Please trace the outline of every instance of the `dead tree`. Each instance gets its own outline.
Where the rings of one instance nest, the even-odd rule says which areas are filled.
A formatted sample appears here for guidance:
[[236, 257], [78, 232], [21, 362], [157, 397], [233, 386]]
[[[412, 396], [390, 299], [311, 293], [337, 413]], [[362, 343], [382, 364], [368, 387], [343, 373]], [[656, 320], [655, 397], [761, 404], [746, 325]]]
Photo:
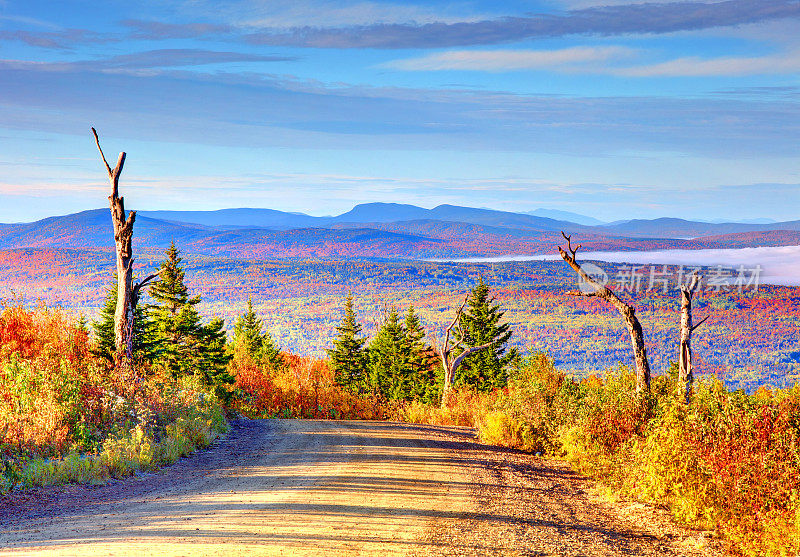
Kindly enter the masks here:
[[133, 255], [132, 245], [133, 229], [136, 213], [132, 211], [126, 216], [123, 198], [118, 196], [119, 180], [126, 157], [125, 151], [120, 153], [114, 170], [110, 167], [101, 148], [96, 130], [92, 127], [92, 132], [103, 162], [107, 170], [113, 193], [108, 197], [113, 225], [116, 253], [117, 281], [117, 301], [115, 315], [115, 344], [117, 361], [131, 362], [133, 356], [134, 334], [134, 311], [139, 299], [141, 288], [158, 276], [153, 274], [133, 285], [132, 275]]
[[643, 330], [632, 306], [624, 302], [605, 286], [600, 284], [584, 271], [576, 259], [577, 251], [581, 248], [580, 244], [573, 249], [571, 242], [571, 236], [567, 236], [562, 230], [562, 235], [567, 242], [567, 251], [558, 245], [559, 254], [562, 258], [581, 278], [587, 284], [592, 287], [593, 292], [571, 291], [567, 293], [576, 296], [596, 297], [604, 300], [612, 305], [622, 314], [629, 332], [633, 349], [636, 368], [636, 392], [650, 391], [650, 370], [643, 338]]
[[[465, 343], [465, 335], [461, 327], [460, 318], [470, 295], [467, 295], [458, 309], [452, 322], [446, 329], [444, 339], [441, 345], [434, 339], [434, 350], [440, 358], [444, 371], [444, 382], [440, 405], [444, 407], [455, 377], [455, 373], [467, 356], [491, 346], [494, 342], [489, 342], [479, 346], [467, 347]], [[453, 352], [459, 349], [464, 350], [454, 358], [452, 358]]]
[[707, 316], [693, 326], [692, 309], [692, 297], [699, 283], [699, 278], [697, 274], [693, 274], [688, 284], [680, 284], [681, 300], [681, 311], [680, 334], [679, 356], [678, 363], [679, 368], [678, 377], [678, 385], [682, 387], [685, 401], [688, 405], [693, 379], [693, 368], [691, 342], [691, 338], [692, 332], [702, 324], [709, 317]]

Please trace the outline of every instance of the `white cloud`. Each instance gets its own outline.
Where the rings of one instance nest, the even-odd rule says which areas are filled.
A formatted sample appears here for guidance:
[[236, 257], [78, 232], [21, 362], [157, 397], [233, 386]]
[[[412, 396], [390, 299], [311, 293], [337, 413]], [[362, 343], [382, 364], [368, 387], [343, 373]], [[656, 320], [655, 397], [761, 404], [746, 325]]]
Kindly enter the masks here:
[[[745, 278], [749, 279], [752, 273], [756, 273], [759, 284], [800, 285], [800, 246], [782, 246], [734, 249], [669, 250], [640, 252], [580, 252], [583, 261], [601, 261], [613, 263], [621, 263], [651, 265], [715, 266], [719, 265], [733, 273], [734, 279], [742, 266], [745, 271]], [[489, 258], [468, 258], [453, 260], [464, 262], [485, 262], [551, 260], [561, 260], [557, 254], [527, 256], [505, 256]], [[759, 266], [760, 270], [752, 271]]]
[[[573, 10], [611, 6], [637, 5], [646, 4], [662, 4], [667, 2], [662, 1], [644, 0], [561, 0], [560, 4], [566, 9]], [[669, 0], [669, 4], [688, 3], [695, 3], [699, 0]]]
[[468, 5], [459, 4], [441, 6], [437, 8], [403, 2], [396, 3], [365, 0], [296, 0], [292, 2], [276, 2], [269, 0], [244, 0], [222, 3], [205, 0], [193, 0], [184, 7], [185, 12], [195, 14], [199, 11], [239, 26], [280, 29], [311, 27], [332, 27], [414, 23], [421, 24], [437, 22], [448, 23], [478, 21], [494, 15], [490, 13], [477, 13], [470, 11]]
[[698, 57], [686, 57], [655, 64], [623, 68], [609, 68], [603, 72], [626, 77], [685, 77], [758, 75], [794, 73], [800, 71], [800, 50], [782, 54], [759, 57], [725, 57], [709, 59], [702, 59]]
[[426, 55], [421, 57], [396, 60], [384, 63], [380, 67], [406, 71], [440, 71], [449, 70], [495, 72], [529, 70], [543, 70], [564, 73], [577, 73], [611, 75], [623, 77], [702, 77], [789, 74], [800, 72], [800, 49], [771, 55], [748, 57], [721, 57], [715, 58], [685, 57], [656, 63], [630, 66], [621, 63], [643, 51], [619, 46], [602, 47], [578, 47], [556, 50], [454, 50]]
[[635, 50], [617, 46], [607, 47], [577, 47], [555, 50], [460, 50], [437, 53], [415, 58], [391, 61], [382, 65], [387, 68], [411, 71], [429, 71], [452, 70], [485, 71], [495, 72], [519, 70], [535, 70], [550, 69], [560, 71], [574, 71], [589, 63], [604, 62], [613, 59], [625, 58], [633, 54]]

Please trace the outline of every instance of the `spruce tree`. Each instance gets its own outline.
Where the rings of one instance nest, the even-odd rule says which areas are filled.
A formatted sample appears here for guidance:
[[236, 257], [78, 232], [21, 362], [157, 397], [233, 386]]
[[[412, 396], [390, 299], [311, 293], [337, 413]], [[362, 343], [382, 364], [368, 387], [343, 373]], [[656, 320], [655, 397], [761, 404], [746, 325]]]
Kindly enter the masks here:
[[[117, 279], [115, 273], [113, 282], [107, 291], [106, 297], [98, 321], [91, 322], [95, 338], [93, 353], [109, 361], [113, 361], [116, 351], [114, 326], [117, 300]], [[153, 361], [158, 354], [158, 344], [154, 332], [154, 324], [143, 304], [137, 304], [134, 313], [134, 321], [133, 326], [134, 338], [133, 353], [134, 359]]]
[[285, 361], [269, 333], [263, 330], [263, 321], [257, 317], [252, 304], [252, 297], [248, 301], [248, 310], [238, 318], [234, 326], [233, 343], [234, 351], [239, 351], [246, 356], [256, 362], [267, 365], [274, 370], [282, 369], [285, 365]]
[[397, 310], [393, 306], [384, 323], [370, 344], [369, 353], [368, 385], [374, 393], [379, 394], [389, 399], [407, 399], [412, 397], [412, 378], [409, 366], [410, 356], [410, 348], [405, 329], [400, 320]]
[[223, 328], [225, 323], [220, 319], [215, 319], [209, 325], [204, 325], [195, 307], [200, 301], [200, 296], [190, 297], [185, 282], [185, 273], [180, 264], [182, 260], [173, 242], [165, 253], [165, 261], [161, 264], [157, 281], [150, 286], [149, 293], [155, 302], [149, 308], [154, 324], [155, 335], [159, 344], [159, 355], [157, 363], [161, 365], [175, 377], [192, 374], [197, 374], [206, 384], [219, 386], [233, 381], [226, 369], [230, 357], [226, 352], [226, 336]]
[[216, 393], [226, 404], [231, 395], [225, 385], [233, 384], [235, 379], [228, 371], [228, 364], [231, 358], [227, 348], [227, 335], [224, 329], [224, 321], [220, 318], [213, 318], [210, 323], [201, 327], [199, 338], [199, 343], [201, 348], [198, 352], [194, 363], [196, 367], [195, 373], [199, 375], [204, 384], [215, 387]]
[[345, 315], [343, 321], [337, 328], [338, 336], [333, 342], [334, 346], [327, 351], [336, 382], [355, 391], [362, 390], [366, 387], [366, 369], [368, 361], [367, 352], [364, 348], [366, 338], [361, 337], [362, 327], [357, 323], [353, 307], [352, 293], [347, 295], [345, 306]]
[[455, 381], [456, 385], [470, 385], [481, 391], [490, 391], [496, 388], [505, 386], [507, 382], [507, 367], [520, 357], [515, 347], [507, 351], [506, 346], [512, 334], [509, 324], [500, 322], [505, 312], [500, 310], [500, 305], [496, 303], [482, 277], [480, 277], [478, 284], [474, 287], [467, 301], [468, 309], [461, 314], [460, 324], [465, 336], [465, 346], [476, 346], [493, 341], [492, 346], [466, 357], [460, 367]]
[[185, 282], [185, 273], [180, 264], [182, 260], [174, 243], [165, 252], [165, 260], [160, 266], [158, 279], [150, 286], [149, 293], [155, 303], [149, 307], [155, 326], [155, 330], [160, 346], [159, 363], [176, 377], [192, 373], [194, 369], [195, 357], [200, 347], [201, 327], [201, 318], [194, 306], [200, 302], [200, 296], [190, 297]]
[[441, 388], [436, 357], [433, 348], [424, 342], [425, 333], [420, 322], [415, 313], [413, 305], [410, 305], [405, 320], [405, 332], [409, 353], [408, 370], [410, 377], [410, 397], [423, 402], [430, 403], [439, 400]]

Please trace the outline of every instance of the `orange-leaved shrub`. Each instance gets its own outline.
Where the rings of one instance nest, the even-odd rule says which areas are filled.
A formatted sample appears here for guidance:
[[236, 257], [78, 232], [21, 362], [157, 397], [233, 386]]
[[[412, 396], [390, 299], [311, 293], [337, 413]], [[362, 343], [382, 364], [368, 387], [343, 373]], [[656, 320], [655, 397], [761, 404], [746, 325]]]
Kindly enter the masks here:
[[498, 396], [497, 392], [479, 392], [466, 387], [457, 387], [448, 392], [444, 406], [428, 404], [418, 401], [401, 401], [395, 406], [392, 415], [396, 419], [410, 423], [419, 423], [435, 425], [443, 425], [477, 427], [493, 406], [493, 402]]
[[303, 418], [326, 419], [383, 419], [386, 415], [386, 407], [379, 398], [360, 396], [335, 383], [333, 373], [325, 360], [282, 353], [284, 365], [277, 368], [264, 361], [260, 362], [242, 353], [235, 352], [228, 369], [235, 378], [235, 389], [230, 406], [249, 418]]
[[[208, 425], [207, 439], [224, 430], [225, 424], [218, 402], [196, 381], [178, 381], [138, 363], [119, 370], [93, 354], [86, 330], [78, 325], [73, 315], [59, 308], [49, 308], [43, 305], [28, 309], [17, 299], [2, 306], [0, 315], [0, 491], [21, 483], [25, 485], [42, 485], [42, 470], [62, 470], [65, 465], [45, 459], [60, 459], [69, 453], [71, 462], [81, 455], [94, 454], [106, 464], [93, 470], [102, 476], [118, 469], [121, 461], [108, 451], [122, 442], [135, 451], [145, 444], [154, 446], [166, 439], [175, 440], [174, 425], [182, 420], [181, 431]], [[151, 466], [170, 460], [156, 454]], [[69, 481], [70, 474], [55, 474], [56, 481]], [[180, 449], [186, 451], [191, 443], [186, 442]]]

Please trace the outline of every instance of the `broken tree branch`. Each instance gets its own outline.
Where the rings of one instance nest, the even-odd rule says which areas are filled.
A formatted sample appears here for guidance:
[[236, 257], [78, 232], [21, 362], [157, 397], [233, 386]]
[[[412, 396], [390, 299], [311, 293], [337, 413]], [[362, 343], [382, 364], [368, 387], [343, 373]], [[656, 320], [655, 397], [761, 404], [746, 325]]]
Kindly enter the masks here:
[[643, 338], [643, 330], [632, 306], [624, 302], [603, 284], [599, 283], [586, 272], [577, 261], [577, 252], [583, 245], [572, 246], [571, 237], [562, 231], [562, 236], [567, 242], [566, 250], [558, 245], [558, 250], [561, 257], [578, 275], [582, 280], [592, 288], [592, 292], [572, 291], [567, 293], [571, 295], [600, 298], [614, 306], [623, 317], [630, 335], [633, 348], [637, 379], [637, 392], [649, 391], [650, 385], [650, 370]]

